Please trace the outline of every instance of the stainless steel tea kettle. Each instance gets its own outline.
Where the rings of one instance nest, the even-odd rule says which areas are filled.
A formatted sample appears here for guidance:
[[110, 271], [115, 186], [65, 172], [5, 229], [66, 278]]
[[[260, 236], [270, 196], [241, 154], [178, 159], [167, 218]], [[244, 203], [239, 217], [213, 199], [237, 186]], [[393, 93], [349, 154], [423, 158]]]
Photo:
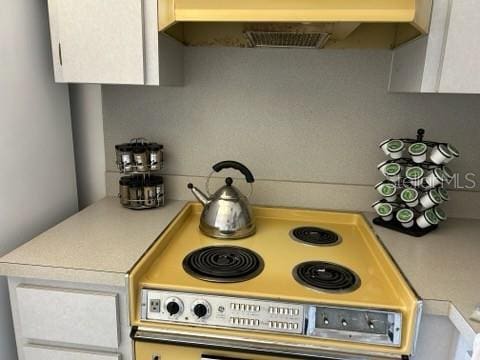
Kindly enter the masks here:
[[[248, 168], [239, 162], [233, 161], [223, 161], [213, 165], [213, 170], [207, 178], [206, 189], [208, 197], [192, 184], [188, 183], [188, 187], [199, 201], [203, 204], [204, 208], [200, 220], [200, 229], [205, 235], [216, 238], [225, 239], [238, 239], [247, 237], [254, 234], [256, 230], [255, 221], [251, 206], [248, 200], [253, 191], [253, 187], [254, 177]], [[217, 190], [213, 195], [209, 191], [209, 184], [211, 176], [215, 173], [228, 168], [232, 168], [238, 170], [245, 176], [246, 180], [251, 186], [251, 190], [248, 197], [242, 194], [239, 189], [232, 185], [233, 179], [228, 176], [225, 180], [226, 185]]]

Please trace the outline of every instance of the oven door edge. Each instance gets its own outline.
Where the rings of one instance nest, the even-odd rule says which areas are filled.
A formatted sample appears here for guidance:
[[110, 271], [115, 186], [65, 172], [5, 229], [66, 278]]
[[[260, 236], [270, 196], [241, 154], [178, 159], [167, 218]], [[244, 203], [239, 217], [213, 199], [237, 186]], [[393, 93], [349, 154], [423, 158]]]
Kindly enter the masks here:
[[358, 354], [337, 351], [334, 349], [328, 349], [284, 343], [257, 340], [253, 341], [248, 339], [236, 337], [216, 336], [209, 336], [196, 333], [186, 332], [171, 332], [159, 329], [153, 329], [141, 327], [133, 327], [131, 333], [131, 337], [134, 341], [159, 343], [182, 346], [209, 348], [211, 349], [243, 352], [264, 355], [304, 359], [329, 360], [376, 360], [409, 359], [409, 356], [374, 352], [365, 352]]

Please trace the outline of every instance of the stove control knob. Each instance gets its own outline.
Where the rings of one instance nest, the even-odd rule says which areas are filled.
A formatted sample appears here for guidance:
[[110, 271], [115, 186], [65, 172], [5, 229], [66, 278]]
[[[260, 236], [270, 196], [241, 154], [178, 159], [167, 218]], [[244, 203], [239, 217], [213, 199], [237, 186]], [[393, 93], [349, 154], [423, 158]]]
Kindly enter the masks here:
[[347, 321], [344, 319], [342, 319], [341, 323], [343, 327], [347, 327], [348, 325]]
[[208, 318], [210, 315], [210, 306], [208, 302], [202, 300], [198, 300], [193, 303], [193, 305], [192, 310], [195, 316], [199, 319], [204, 318]]
[[179, 299], [175, 297], [171, 298], [169, 298], [165, 301], [166, 307], [166, 311], [168, 312], [169, 316], [174, 317], [179, 316], [183, 311], [183, 302]]

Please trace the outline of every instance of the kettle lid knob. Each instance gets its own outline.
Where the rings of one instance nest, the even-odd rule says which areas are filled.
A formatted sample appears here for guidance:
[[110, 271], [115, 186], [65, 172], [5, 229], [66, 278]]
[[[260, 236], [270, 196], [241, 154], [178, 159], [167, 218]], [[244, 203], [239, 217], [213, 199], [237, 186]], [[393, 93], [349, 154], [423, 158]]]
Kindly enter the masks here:
[[233, 179], [231, 177], [227, 177], [225, 180], [225, 182], [227, 186], [231, 186], [233, 183]]

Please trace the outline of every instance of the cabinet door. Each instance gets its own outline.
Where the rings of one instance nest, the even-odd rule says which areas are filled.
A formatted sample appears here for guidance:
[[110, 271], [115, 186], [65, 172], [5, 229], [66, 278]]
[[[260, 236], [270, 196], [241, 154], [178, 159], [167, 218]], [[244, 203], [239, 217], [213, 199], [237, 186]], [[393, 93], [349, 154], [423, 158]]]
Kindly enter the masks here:
[[21, 331], [23, 337], [32, 341], [45, 341], [111, 349], [117, 349], [119, 345], [119, 327], [117, 294], [102, 293], [65, 289], [41, 287], [26, 285], [19, 285], [16, 290]]
[[130, 84], [144, 84], [143, 12], [141, 0], [48, 0], [49, 9], [52, 49], [56, 82], [64, 82]]
[[118, 354], [112, 354], [82, 351], [66, 349], [60, 349], [51, 347], [47, 347], [33, 346], [28, 345], [24, 347], [24, 352], [25, 360], [119, 360], [120, 358]]
[[451, 3], [450, 18], [448, 28], [448, 33], [445, 44], [444, 57], [439, 88], [439, 92], [454, 93], [480, 93], [480, 2], [477, 0], [453, 0]]

